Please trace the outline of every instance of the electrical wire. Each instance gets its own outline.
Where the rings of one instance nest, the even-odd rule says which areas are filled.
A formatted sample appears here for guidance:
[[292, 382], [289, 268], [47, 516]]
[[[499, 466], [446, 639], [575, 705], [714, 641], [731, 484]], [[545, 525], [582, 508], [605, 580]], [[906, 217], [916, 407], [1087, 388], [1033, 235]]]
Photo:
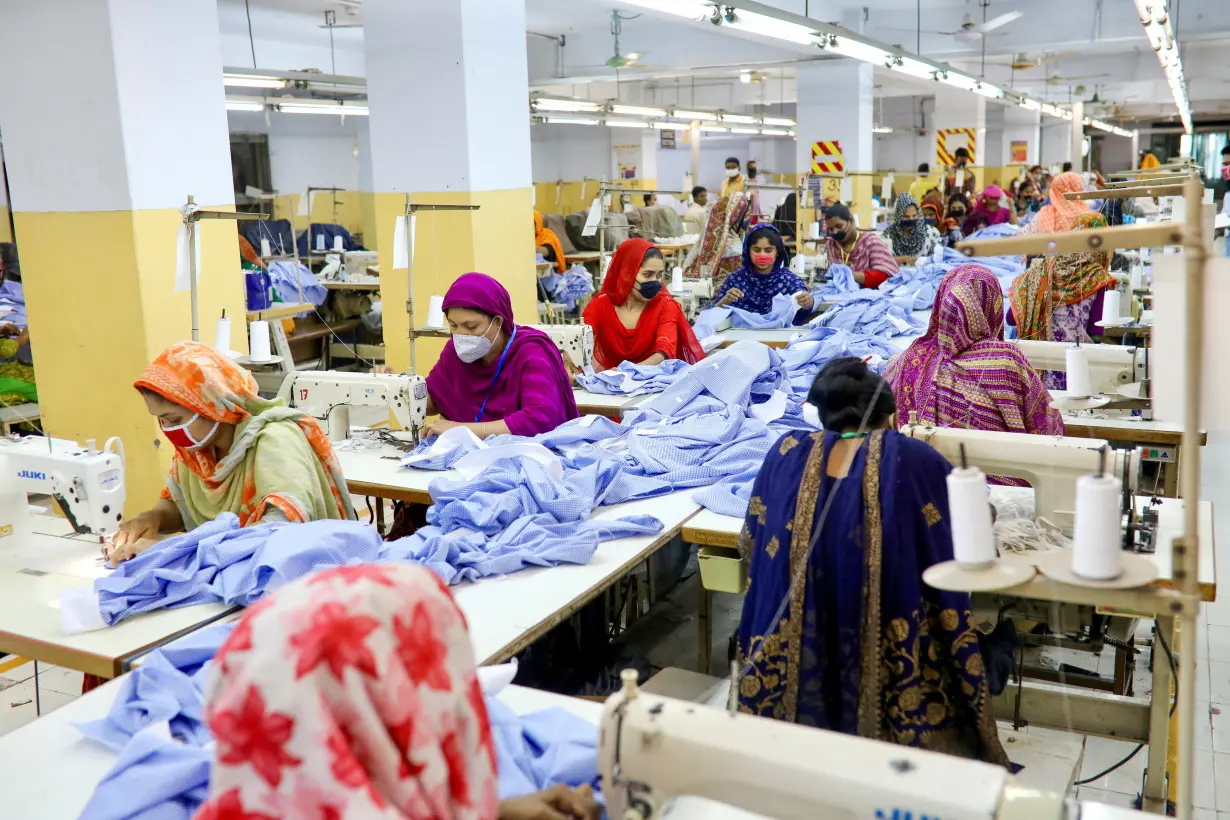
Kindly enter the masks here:
[[249, 0], [245, 0], [245, 8], [251, 53], [253, 64], [253, 68], [258, 68], [255, 51], [253, 32], [250, 10], [250, 5]]

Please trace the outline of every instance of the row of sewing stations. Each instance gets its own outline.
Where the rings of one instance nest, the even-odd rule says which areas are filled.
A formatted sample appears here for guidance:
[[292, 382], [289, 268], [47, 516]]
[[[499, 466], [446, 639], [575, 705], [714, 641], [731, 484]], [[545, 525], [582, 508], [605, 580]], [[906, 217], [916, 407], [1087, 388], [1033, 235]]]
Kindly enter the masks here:
[[[477, 660], [488, 665], [509, 659], [598, 596], [613, 593], [626, 601], [633, 587], [619, 583], [663, 547], [679, 540], [701, 547], [702, 574], [709, 592], [741, 592], [747, 578], [732, 553], [743, 519], [703, 510], [686, 491], [596, 510], [595, 519], [648, 513], [664, 524], [659, 533], [604, 542], [586, 565], [525, 570], [509, 576], [458, 585], [453, 592], [467, 618]], [[0, 554], [0, 651], [108, 678], [122, 676], [150, 652], [216, 622], [236, 617], [238, 608], [206, 604], [139, 615], [106, 630], [64, 635], [57, 604], [62, 591], [87, 587], [106, 574], [96, 536], [74, 533], [70, 520], [34, 514], [30, 532], [7, 540]], [[1126, 692], [1120, 675], [1109, 687], [1079, 689], [1063, 683], [1020, 679], [995, 702], [1003, 739], [1015, 762], [1025, 763], [1024, 782], [1063, 794], [1069, 789], [1081, 766], [1082, 742], [1015, 731], [1024, 724], [1149, 743], [1145, 806], [1156, 808], [1166, 795], [1166, 759], [1171, 707], [1169, 666], [1155, 663], [1152, 694], [1148, 699]], [[1088, 472], [1088, 454], [1108, 442], [1166, 450], [1160, 460], [1176, 472], [1179, 446], [1197, 441], [1174, 423], [1069, 416], [1069, 438], [1059, 439], [910, 426], [911, 434], [925, 438], [955, 464], [962, 446], [972, 463], [993, 474], [1026, 478], [1034, 488], [1034, 514], [1070, 528], [1077, 477]], [[1186, 560], [1173, 546], [1192, 518], [1184, 500], [1154, 488], [1135, 497], [1139, 531], [1147, 531], [1153, 579], [1143, 586], [1089, 585], [1059, 581], [1035, 572], [1029, 553], [1006, 554], [1001, 561], [1029, 567], [1028, 580], [979, 597], [979, 608], [994, 612], [1006, 599], [1027, 610], [1031, 602], [1060, 614], [1050, 619], [1080, 633], [1096, 615], [1130, 623], [1154, 618], [1159, 635], [1173, 636]], [[46, 817], [76, 814], [115, 755], [82, 740], [70, 724], [104, 716], [116, 694], [114, 681], [0, 740], [0, 751], [18, 775], [6, 789], [6, 805], [20, 816], [37, 805]], [[450, 474], [401, 466], [405, 447], [394, 433], [382, 446], [338, 452], [352, 495], [430, 505], [432, 482]], [[1148, 382], [1144, 349], [1106, 346], [1092, 357], [1091, 369], [1100, 392]], [[1198, 577], [1193, 581], [1200, 600], [1212, 601], [1217, 592], [1210, 502], [1198, 504]], [[504, 696], [517, 712], [559, 705], [598, 723], [598, 705], [511, 686]], [[576, 391], [580, 411], [617, 418], [644, 401], [645, 397], [605, 396]], [[588, 359], [593, 346], [584, 326], [549, 328], [565, 355]], [[786, 345], [795, 331], [727, 330], [722, 344], [752, 340], [777, 348]], [[722, 682], [676, 676], [676, 689], [712, 702], [725, 700]], [[1022, 345], [1037, 368], [1056, 368], [1064, 355], [1049, 342]], [[707, 593], [698, 611], [702, 674], [710, 672]], [[1042, 239], [1004, 240], [987, 254], [1026, 252]], [[79, 506], [74, 522], [92, 524], [105, 515], [96, 504]], [[1121, 449], [1115, 465], [1139, 473], [1140, 453]], [[76, 462], [82, 477], [98, 475], [94, 459], [107, 457], [91, 448], [89, 459]], [[324, 410], [332, 435], [349, 430], [348, 418], [334, 419]], [[1131, 235], [1163, 246], [1157, 227]], [[57, 772], [57, 788], [48, 791], [44, 771]], [[328, 380], [330, 373], [304, 374], [304, 378]], [[1130, 628], [1119, 641], [1131, 650]], [[402, 408], [406, 420], [413, 422], [414, 410]], [[911, 338], [895, 340], [903, 350]]]

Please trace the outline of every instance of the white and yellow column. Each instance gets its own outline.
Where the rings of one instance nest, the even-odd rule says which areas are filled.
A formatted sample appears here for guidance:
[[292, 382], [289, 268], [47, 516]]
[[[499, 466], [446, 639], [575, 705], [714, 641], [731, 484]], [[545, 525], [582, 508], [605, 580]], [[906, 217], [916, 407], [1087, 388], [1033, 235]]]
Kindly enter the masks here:
[[[850, 176], [843, 197], [840, 181], [827, 179], [824, 186], [825, 195], [846, 202], [858, 217], [860, 227], [873, 226], [873, 161], [874, 67], [851, 58], [802, 64], [798, 72], [797, 142], [796, 147], [797, 167], [804, 173], [813, 171], [812, 156], [813, 143], [839, 143], [842, 169]], [[832, 158], [836, 154], [821, 154]]]
[[[35, 3], [0, 3], [0, 27], [6, 41], [0, 55], [0, 119], [43, 421], [49, 435], [80, 441], [121, 436], [127, 453], [127, 515], [152, 507], [163, 484], [170, 454], [133, 383], [150, 360], [171, 343], [191, 337], [190, 294], [174, 291], [179, 207], [191, 193], [202, 208], [234, 208], [216, 0], [41, 0]], [[233, 221], [204, 223], [201, 231], [200, 318], [208, 339], [221, 309], [236, 319], [235, 346], [247, 349], [243, 337], [244, 288]]]
[[[388, 364], [399, 371], [410, 364], [406, 313], [407, 281], [404, 269], [393, 269], [393, 233], [396, 216], [403, 212], [407, 192], [414, 202], [480, 205], [475, 212], [423, 212], [418, 218], [414, 255], [416, 327], [425, 324], [430, 295], [442, 295], [460, 274], [477, 270], [498, 279], [509, 290], [518, 322], [536, 321], [536, 279], [533, 243], [531, 161], [524, 0], [368, 0], [363, 7], [375, 213], [380, 259], [384, 333]], [[443, 342], [426, 338], [417, 344], [416, 372], [427, 374], [437, 358]]]
[[954, 153], [960, 147], [968, 148], [971, 156], [969, 165], [974, 166], [976, 189], [980, 191], [992, 178], [985, 173], [988, 167], [994, 168], [999, 156], [993, 156], [987, 145], [987, 99], [973, 92], [939, 84], [935, 92], [935, 155], [931, 166], [942, 175], [945, 166], [955, 164]]

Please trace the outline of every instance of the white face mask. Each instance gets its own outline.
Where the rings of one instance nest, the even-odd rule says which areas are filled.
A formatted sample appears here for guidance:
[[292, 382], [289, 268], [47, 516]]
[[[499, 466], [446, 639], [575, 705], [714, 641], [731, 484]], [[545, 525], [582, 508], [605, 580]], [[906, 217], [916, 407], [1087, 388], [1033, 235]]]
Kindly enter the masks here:
[[452, 339], [457, 356], [462, 362], [472, 363], [481, 359], [490, 353], [494, 340], [487, 338], [487, 334], [494, 326], [494, 317], [489, 324], [488, 330], [479, 335], [453, 334]]
[[728, 168], [725, 172], [729, 178], [733, 178], [739, 175], [739, 168]]

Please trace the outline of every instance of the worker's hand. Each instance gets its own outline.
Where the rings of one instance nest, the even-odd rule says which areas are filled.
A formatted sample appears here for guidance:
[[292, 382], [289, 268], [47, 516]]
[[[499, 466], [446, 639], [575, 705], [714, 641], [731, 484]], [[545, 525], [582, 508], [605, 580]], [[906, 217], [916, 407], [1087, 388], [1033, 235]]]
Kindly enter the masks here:
[[425, 425], [421, 432], [421, 437], [424, 438], [434, 435], [439, 435], [449, 430], [462, 425], [458, 423], [441, 418], [439, 418]]
[[114, 564], [131, 558], [143, 551], [158, 540], [161, 521], [160, 515], [155, 510], [149, 510], [123, 522], [113, 540], [109, 555], [110, 561]]
[[719, 302], [717, 307], [723, 307], [729, 304], [742, 300], [744, 297], [744, 292], [738, 288], [733, 287], [726, 292], [726, 293]]
[[814, 305], [814, 299], [811, 293], [805, 291], [801, 291], [796, 293], [794, 298], [799, 307], [809, 311], [813, 309]]
[[499, 807], [498, 820], [598, 820], [602, 814], [602, 807], [593, 799], [592, 791], [588, 785], [573, 789], [563, 785], [557, 785], [548, 789], [521, 797], [501, 801]]

